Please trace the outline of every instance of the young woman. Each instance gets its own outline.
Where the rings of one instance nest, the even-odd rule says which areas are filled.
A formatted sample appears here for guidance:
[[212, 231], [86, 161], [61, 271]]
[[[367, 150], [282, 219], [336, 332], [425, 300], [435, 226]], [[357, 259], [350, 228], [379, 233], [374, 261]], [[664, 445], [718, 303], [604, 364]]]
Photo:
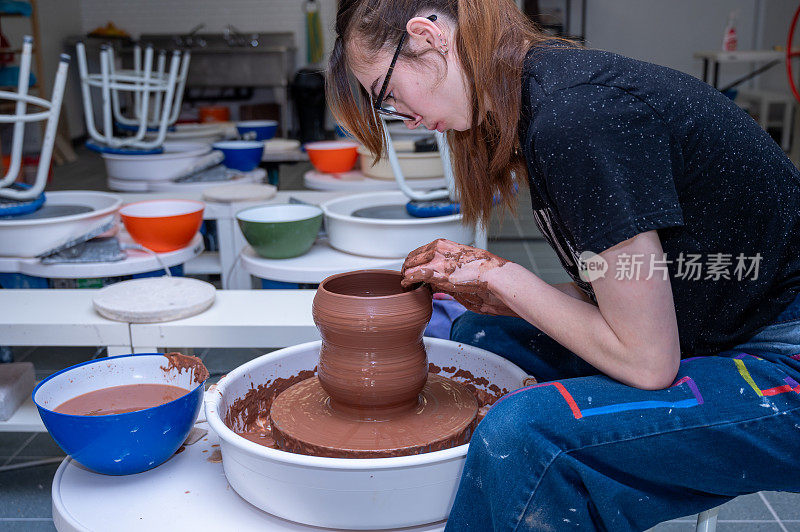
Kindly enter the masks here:
[[406, 283], [427, 282], [473, 309], [454, 324], [452, 339], [480, 346], [508, 358], [537, 378], [540, 384], [514, 391], [494, 406], [474, 434], [447, 530], [644, 530], [662, 521], [708, 509], [739, 495], [764, 490], [800, 491], [800, 174], [773, 140], [731, 101], [699, 80], [673, 70], [547, 38], [528, 22], [511, 0], [341, 0], [336, 23], [337, 36], [329, 67], [328, 98], [337, 119], [375, 154], [383, 151], [381, 114], [402, 118], [408, 126], [447, 131], [465, 221], [486, 223], [495, 196], [512, 205], [516, 180], [528, 183], [536, 222], [574, 282], [551, 286], [522, 267], [481, 250], [440, 240], [409, 254], [404, 269]]

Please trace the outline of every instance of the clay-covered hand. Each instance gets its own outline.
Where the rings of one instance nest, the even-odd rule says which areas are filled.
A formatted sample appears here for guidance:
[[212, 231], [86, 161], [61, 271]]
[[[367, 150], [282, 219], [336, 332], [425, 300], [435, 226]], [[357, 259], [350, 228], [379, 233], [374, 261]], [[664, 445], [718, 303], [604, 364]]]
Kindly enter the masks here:
[[444, 239], [438, 239], [413, 251], [407, 256], [402, 269], [403, 276], [402, 285], [407, 287], [420, 282], [428, 283], [435, 292], [443, 292], [449, 294], [468, 309], [478, 313], [516, 316], [489, 288], [489, 278], [508, 261], [485, 250], [457, 243]]

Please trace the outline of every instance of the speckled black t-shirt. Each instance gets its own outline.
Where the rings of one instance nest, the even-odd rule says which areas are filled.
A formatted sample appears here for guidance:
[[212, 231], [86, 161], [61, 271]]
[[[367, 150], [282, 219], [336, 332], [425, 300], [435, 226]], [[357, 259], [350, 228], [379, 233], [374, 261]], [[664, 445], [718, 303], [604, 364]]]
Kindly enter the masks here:
[[[594, 299], [591, 284], [580, 277], [578, 266], [582, 252], [601, 252], [640, 233], [657, 229], [666, 261], [654, 264], [639, 260], [639, 275], [662, 275], [665, 267], [671, 281], [683, 356], [712, 354], [748, 339], [777, 316], [800, 291], [800, 174], [776, 143], [746, 113], [719, 92], [694, 77], [667, 68], [600, 51], [544, 46], [530, 52], [523, 79], [520, 141], [527, 160], [535, 220], [574, 281]], [[607, 275], [634, 276], [636, 257], [627, 264], [610, 265]]]

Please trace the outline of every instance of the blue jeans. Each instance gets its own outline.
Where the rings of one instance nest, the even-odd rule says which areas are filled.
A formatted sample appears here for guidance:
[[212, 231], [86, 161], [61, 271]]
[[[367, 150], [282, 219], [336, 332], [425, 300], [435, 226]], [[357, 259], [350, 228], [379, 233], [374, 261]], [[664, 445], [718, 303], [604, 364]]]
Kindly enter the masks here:
[[540, 383], [517, 390], [501, 399], [478, 426], [470, 444], [460, 484], [447, 525], [447, 531], [592, 530], [626, 531], [645, 530], [660, 522], [710, 509], [740, 495], [765, 490], [800, 492], [800, 296], [773, 323], [757, 332], [750, 340], [716, 356], [683, 359], [675, 383], [665, 390], [647, 391], [626, 386], [602, 374], [523, 320], [466, 313], [454, 323], [451, 339], [499, 353], [536, 377]]

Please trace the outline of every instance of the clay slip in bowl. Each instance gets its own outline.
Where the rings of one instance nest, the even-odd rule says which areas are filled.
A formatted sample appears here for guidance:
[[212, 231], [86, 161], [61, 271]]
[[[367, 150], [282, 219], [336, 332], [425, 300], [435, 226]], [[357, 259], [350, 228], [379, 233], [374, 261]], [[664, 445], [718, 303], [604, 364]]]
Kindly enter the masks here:
[[322, 209], [312, 205], [290, 204], [276, 204], [252, 207], [238, 212], [236, 216], [240, 228], [245, 238], [259, 256], [271, 259], [281, 259], [294, 257], [304, 254], [310, 250], [320, 229], [323, 217]]
[[152, 251], [160, 253], [178, 250], [187, 246], [201, 226], [205, 204], [199, 201], [189, 200], [148, 200], [124, 205], [119, 212], [125, 227], [133, 240]]
[[[196, 384], [192, 371], [167, 370], [169, 361], [163, 354], [138, 354], [103, 358], [75, 365], [54, 374], [41, 382], [33, 391], [33, 400], [48, 431], [61, 448], [79, 463], [97, 472], [112, 475], [124, 475], [142, 472], [157, 466], [170, 458], [185, 440], [197, 417], [203, 399], [204, 381]], [[186, 389], [186, 395], [162, 405], [133, 412], [96, 416], [83, 416], [58, 413], [53, 410], [69, 399], [104, 388], [132, 384], [167, 384]]]

